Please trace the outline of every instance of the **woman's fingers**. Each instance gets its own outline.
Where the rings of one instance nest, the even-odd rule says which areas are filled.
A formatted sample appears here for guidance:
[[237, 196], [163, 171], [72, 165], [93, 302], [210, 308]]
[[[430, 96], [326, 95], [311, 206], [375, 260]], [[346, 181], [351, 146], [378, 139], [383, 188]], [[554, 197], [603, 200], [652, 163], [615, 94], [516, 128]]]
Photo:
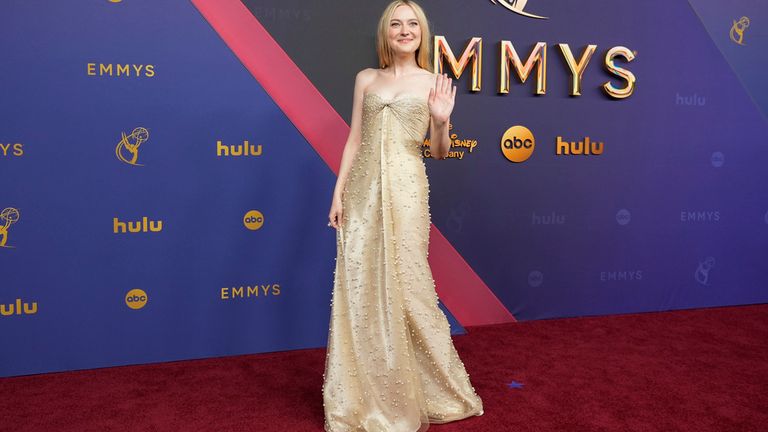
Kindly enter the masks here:
[[340, 225], [343, 215], [342, 211], [336, 211], [329, 214], [329, 221], [328, 225], [336, 229], [338, 229]]
[[[430, 98], [434, 94], [435, 97], [440, 97], [444, 96], [446, 97], [450, 96], [453, 88], [452, 82], [452, 78], [448, 78], [447, 74], [443, 73], [444, 74], [438, 74], [436, 78], [434, 90], [432, 88], [430, 94]], [[432, 90], [435, 92], [433, 94]]]

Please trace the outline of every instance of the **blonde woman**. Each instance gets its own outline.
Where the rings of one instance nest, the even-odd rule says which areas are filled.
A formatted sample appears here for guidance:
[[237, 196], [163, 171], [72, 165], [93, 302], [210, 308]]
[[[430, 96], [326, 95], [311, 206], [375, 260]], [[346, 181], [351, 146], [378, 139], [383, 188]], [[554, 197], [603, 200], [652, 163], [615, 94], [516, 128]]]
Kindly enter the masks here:
[[430, 221], [428, 202], [428, 182], [420, 147], [429, 129], [432, 156], [441, 160], [447, 155], [450, 145], [448, 126], [457, 90], [448, 77], [431, 73], [430, 58], [431, 37], [424, 11], [414, 1], [398, 0], [388, 4], [379, 22], [377, 45], [380, 67], [359, 72], [355, 81], [352, 119], [329, 214], [329, 225], [337, 229], [337, 254], [330, 328], [323, 389], [326, 431], [411, 432], [426, 430], [430, 423], [443, 423], [483, 414], [483, 407], [452, 344], [448, 321], [440, 309], [427, 257]]

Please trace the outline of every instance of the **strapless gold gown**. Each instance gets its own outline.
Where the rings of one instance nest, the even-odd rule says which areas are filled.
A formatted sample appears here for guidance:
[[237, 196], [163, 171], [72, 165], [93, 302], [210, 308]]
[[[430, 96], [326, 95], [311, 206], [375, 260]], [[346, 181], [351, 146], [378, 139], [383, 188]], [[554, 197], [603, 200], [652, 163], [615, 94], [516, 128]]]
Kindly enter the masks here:
[[482, 404], [452, 343], [448, 321], [440, 309], [427, 256], [430, 222], [428, 202], [428, 185], [421, 147], [429, 125], [429, 112], [426, 100], [410, 94], [386, 100], [375, 94], [367, 94], [363, 100], [362, 143], [354, 159], [343, 193], [343, 225], [337, 232], [337, 253], [331, 316], [323, 390], [326, 432], [413, 432], [426, 430], [430, 423], [444, 423], [483, 413]]

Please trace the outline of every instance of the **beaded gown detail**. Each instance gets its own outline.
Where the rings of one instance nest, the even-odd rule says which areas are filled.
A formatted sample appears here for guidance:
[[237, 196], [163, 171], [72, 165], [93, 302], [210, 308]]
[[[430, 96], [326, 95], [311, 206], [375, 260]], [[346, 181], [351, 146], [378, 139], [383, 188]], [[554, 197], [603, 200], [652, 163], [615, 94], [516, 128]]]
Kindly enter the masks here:
[[427, 257], [430, 221], [428, 202], [429, 189], [421, 147], [428, 128], [430, 115], [426, 100], [413, 95], [403, 95], [387, 100], [371, 92], [363, 97], [362, 140], [353, 162], [342, 196], [343, 220], [337, 235], [337, 254], [323, 392], [326, 432], [413, 432], [426, 430], [430, 423], [443, 423], [482, 414], [482, 404], [452, 343], [448, 321], [438, 306], [438, 299]]

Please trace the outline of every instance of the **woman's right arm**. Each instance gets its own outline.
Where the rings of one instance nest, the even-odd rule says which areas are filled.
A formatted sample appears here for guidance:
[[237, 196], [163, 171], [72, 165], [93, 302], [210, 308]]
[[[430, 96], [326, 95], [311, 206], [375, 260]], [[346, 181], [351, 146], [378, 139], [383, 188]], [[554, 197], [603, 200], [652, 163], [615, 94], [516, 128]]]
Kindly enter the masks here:
[[329, 214], [329, 223], [337, 230], [341, 224], [343, 215], [342, 202], [342, 197], [344, 186], [350, 171], [355, 156], [361, 144], [361, 140], [362, 104], [365, 90], [375, 77], [376, 71], [373, 69], [365, 69], [357, 74], [355, 81], [350, 131], [343, 152], [339, 173], [333, 195], [331, 207]]

